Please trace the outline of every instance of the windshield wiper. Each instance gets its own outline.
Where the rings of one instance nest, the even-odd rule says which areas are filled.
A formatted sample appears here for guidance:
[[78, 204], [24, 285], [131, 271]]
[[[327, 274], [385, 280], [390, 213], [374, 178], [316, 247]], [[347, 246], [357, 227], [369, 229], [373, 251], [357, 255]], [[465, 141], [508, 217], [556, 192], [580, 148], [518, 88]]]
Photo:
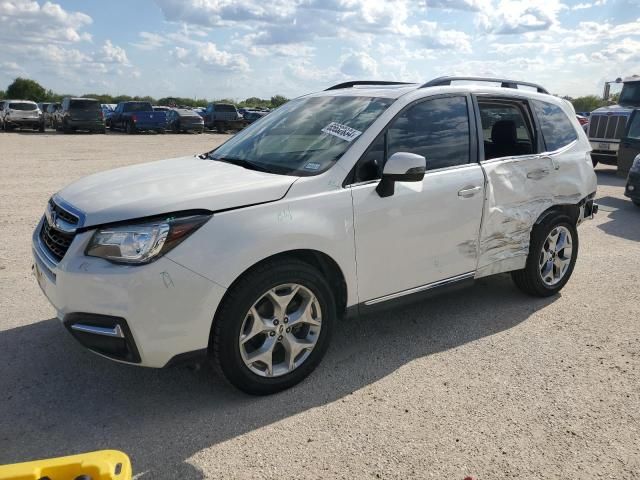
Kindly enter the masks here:
[[242, 167], [247, 169], [252, 170], [268, 173], [273, 173], [268, 169], [260, 164], [243, 159], [239, 158], [231, 157], [216, 157], [210, 154], [206, 157], [212, 160], [218, 161], [231, 164]]

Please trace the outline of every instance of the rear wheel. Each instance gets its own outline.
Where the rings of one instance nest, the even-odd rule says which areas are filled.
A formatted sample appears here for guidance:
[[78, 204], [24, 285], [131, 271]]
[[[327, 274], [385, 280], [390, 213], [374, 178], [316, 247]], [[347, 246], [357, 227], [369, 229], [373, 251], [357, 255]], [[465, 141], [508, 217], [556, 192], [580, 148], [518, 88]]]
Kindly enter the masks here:
[[568, 281], [573, 271], [577, 257], [579, 244], [577, 231], [574, 223], [567, 215], [558, 215], [550, 217], [534, 227], [531, 236], [531, 240], [526, 265], [524, 269], [512, 272], [512, 277], [515, 283], [523, 292], [536, 296], [545, 297], [553, 295], [560, 291]]
[[261, 395], [271, 394], [293, 386], [309, 375], [320, 362], [328, 346], [336, 315], [334, 298], [331, 290], [323, 277], [315, 268], [301, 261], [293, 260], [282, 262], [271, 262], [258, 267], [236, 283], [228, 293], [223, 302], [216, 317], [212, 333], [211, 344], [214, 360], [228, 381], [246, 393]]
[[134, 134], [136, 130], [135, 131], [135, 127], [132, 122], [127, 122], [126, 127], [126, 133], [129, 134]]
[[639, 207], [640, 207], [640, 200], [632, 200], [633, 204]]

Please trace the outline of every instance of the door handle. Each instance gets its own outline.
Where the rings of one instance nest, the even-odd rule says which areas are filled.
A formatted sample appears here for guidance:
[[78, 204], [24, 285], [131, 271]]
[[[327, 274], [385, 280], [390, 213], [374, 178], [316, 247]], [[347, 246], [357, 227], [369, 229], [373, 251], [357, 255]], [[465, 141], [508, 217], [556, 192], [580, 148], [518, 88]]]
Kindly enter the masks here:
[[539, 158], [543, 160], [548, 160], [553, 166], [555, 170], [559, 170], [560, 166], [560, 165], [555, 157], [551, 156], [544, 156], [544, 155]]
[[468, 198], [474, 196], [474, 195], [482, 190], [482, 186], [475, 186], [471, 187], [466, 187], [458, 191], [458, 195], [459, 197]]
[[549, 175], [550, 171], [547, 169], [537, 169], [539, 170], [534, 170], [527, 173], [527, 178], [532, 179], [539, 179]]

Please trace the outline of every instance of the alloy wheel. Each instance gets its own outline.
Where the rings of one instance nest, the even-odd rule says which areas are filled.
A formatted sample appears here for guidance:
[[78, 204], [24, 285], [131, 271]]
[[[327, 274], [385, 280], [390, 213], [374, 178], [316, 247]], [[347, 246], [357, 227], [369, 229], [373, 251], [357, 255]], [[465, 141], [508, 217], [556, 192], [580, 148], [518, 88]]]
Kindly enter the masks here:
[[539, 259], [540, 275], [545, 285], [549, 286], [553, 286], [560, 282], [564, 277], [568, 270], [572, 259], [572, 244], [573, 244], [571, 232], [565, 226], [556, 226], [550, 232], [542, 246]]
[[307, 288], [298, 284], [283, 284], [269, 290], [261, 295], [246, 314], [239, 334], [239, 346], [242, 359], [247, 367], [254, 373], [263, 377], [277, 377], [290, 373], [306, 361], [318, 341], [322, 324], [322, 312], [316, 296]]

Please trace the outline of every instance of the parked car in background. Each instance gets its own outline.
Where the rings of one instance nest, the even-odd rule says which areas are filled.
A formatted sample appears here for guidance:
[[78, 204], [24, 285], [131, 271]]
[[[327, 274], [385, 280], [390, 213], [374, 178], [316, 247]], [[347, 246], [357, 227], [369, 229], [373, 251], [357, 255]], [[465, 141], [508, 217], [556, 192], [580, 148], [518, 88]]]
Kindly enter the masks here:
[[105, 133], [106, 131], [104, 118], [101, 106], [98, 100], [90, 98], [83, 98], [65, 97], [62, 102], [60, 108], [56, 114], [56, 128], [64, 133], [71, 133], [77, 131], [88, 131], [94, 133]]
[[[531, 296], [548, 297], [557, 294], [570, 279], [579, 254], [578, 226], [595, 214], [596, 175], [590, 163], [590, 143], [577, 121], [572, 107], [540, 86], [524, 82], [490, 79], [513, 89], [478, 85], [484, 79], [442, 77], [423, 84], [380, 85], [375, 82], [349, 82], [290, 101], [208, 153], [116, 169], [76, 181], [52, 196], [33, 235], [34, 275], [68, 331], [86, 348], [120, 362], [161, 368], [188, 359], [211, 358], [230, 382], [250, 394], [269, 394], [291, 387], [309, 375], [320, 362], [344, 316], [377, 308], [491, 275], [510, 272], [517, 287]], [[449, 86], [458, 80], [477, 81], [475, 85]], [[460, 303], [469, 297], [462, 290]]]
[[38, 103], [38, 107], [42, 113], [42, 122], [45, 129], [47, 127], [46, 114], [48, 108], [51, 104], [51, 102], [41, 102], [43, 103]]
[[45, 127], [57, 129], [57, 113], [61, 107], [61, 104], [56, 102], [57, 103], [51, 103], [47, 108], [46, 112], [43, 112], [44, 115]]
[[588, 124], [589, 123], [589, 119], [585, 116], [578, 114], [576, 114], [576, 118], [577, 118], [581, 126], [584, 126]]
[[8, 102], [9, 101], [4, 100], [0, 100], [0, 131], [4, 130], [3, 121], [3, 114], [5, 106]]
[[254, 110], [248, 110], [244, 113], [243, 117], [247, 124], [250, 124], [263, 117], [267, 115], [269, 113], [267, 112], [260, 111]]
[[5, 131], [9, 131], [15, 129], [30, 129], [44, 131], [44, 126], [42, 113], [35, 102], [26, 100], [9, 100], [5, 102], [2, 112], [2, 126]]
[[223, 132], [227, 130], [238, 130], [244, 128], [247, 124], [235, 106], [236, 105], [221, 103], [210, 103], [207, 107], [205, 112], [204, 123], [205, 127], [209, 129], [214, 129], [220, 132]]
[[638, 153], [635, 157], [631, 167], [629, 171], [625, 188], [625, 196], [629, 197], [636, 206], [640, 207], [640, 147], [637, 151]]
[[197, 107], [192, 109], [195, 112], [200, 116], [203, 118], [206, 116], [206, 109], [202, 107]]
[[[588, 133], [592, 148], [592, 159], [595, 166], [598, 162], [609, 165], [618, 165], [618, 152], [621, 138], [625, 131], [628, 120], [633, 110], [640, 107], [640, 76], [635, 75], [622, 80], [622, 89], [619, 96], [618, 104], [602, 107], [595, 110], [590, 114]], [[604, 98], [608, 100], [608, 88], [610, 82], [606, 82]]]
[[121, 129], [131, 134], [141, 131], [155, 131], [158, 133], [164, 133], [166, 124], [166, 112], [162, 111], [154, 111], [150, 102], [134, 101], [120, 102], [116, 107], [110, 119], [109, 126], [111, 130]]
[[640, 109], [635, 109], [631, 115], [618, 152], [618, 168], [624, 171], [628, 171], [627, 181], [625, 191], [625, 195], [632, 199], [633, 203], [640, 207]]
[[204, 129], [204, 121], [202, 117], [195, 112], [189, 109], [171, 109], [167, 115], [167, 130], [174, 132], [174, 133], [189, 132], [203, 133]]
[[152, 106], [153, 110], [156, 111], [161, 111], [168, 112], [172, 109], [170, 107], [164, 106]]
[[101, 108], [105, 122], [105, 125], [108, 126], [108, 122], [110, 117], [113, 113], [116, 104], [101, 104]]

